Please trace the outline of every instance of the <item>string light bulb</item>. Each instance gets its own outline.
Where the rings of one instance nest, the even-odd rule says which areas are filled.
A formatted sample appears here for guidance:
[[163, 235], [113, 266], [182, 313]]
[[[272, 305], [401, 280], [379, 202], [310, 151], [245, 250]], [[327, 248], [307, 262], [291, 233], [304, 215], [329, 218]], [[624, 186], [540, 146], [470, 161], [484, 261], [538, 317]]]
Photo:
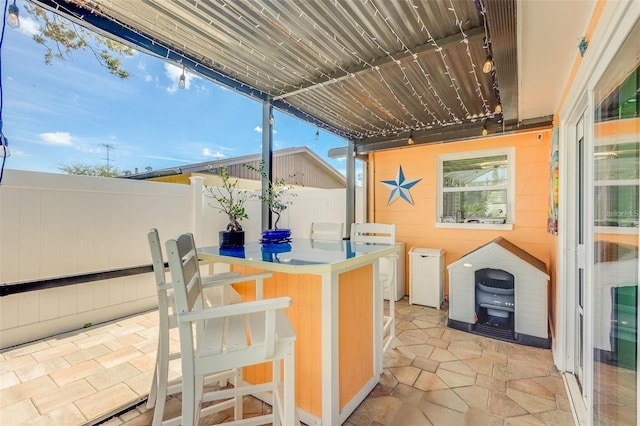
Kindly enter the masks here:
[[413, 131], [411, 131], [408, 139], [407, 142], [409, 145], [413, 145], [415, 142], [413, 138]]
[[493, 65], [493, 60], [491, 56], [487, 56], [482, 69], [485, 74], [486, 74], [490, 73], [493, 69], [494, 63]]
[[502, 113], [502, 107], [500, 103], [498, 103], [495, 107], [494, 112], [495, 114], [499, 114]]
[[0, 158], [3, 161], [11, 156], [11, 153], [8, 146], [8, 140], [0, 131]]
[[318, 128], [315, 134], [315, 140], [318, 141], [319, 139], [319, 130]]
[[19, 12], [19, 10], [16, 4], [16, 0], [14, 0], [13, 4], [9, 5], [8, 10], [8, 22], [9, 26], [16, 29], [20, 27]]
[[483, 124], [482, 130], [481, 134], [483, 135], [481, 136], [487, 136], [488, 134], [488, 130], [486, 126], [486, 120]]
[[184, 68], [184, 64], [183, 66], [182, 73], [180, 77], [178, 85], [180, 89], [184, 89], [186, 84], [186, 78]]

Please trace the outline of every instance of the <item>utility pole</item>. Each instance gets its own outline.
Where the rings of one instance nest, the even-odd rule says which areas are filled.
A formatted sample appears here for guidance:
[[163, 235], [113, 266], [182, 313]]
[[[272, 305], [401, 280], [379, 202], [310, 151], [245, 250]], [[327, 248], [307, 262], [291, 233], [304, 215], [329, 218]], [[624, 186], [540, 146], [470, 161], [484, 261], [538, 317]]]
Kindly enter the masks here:
[[107, 151], [106, 158], [101, 158], [106, 160], [106, 167], [107, 171], [110, 171], [111, 169], [110, 162], [110, 158], [109, 153], [110, 155], [110, 150], [115, 149], [113, 144], [112, 144], [105, 143], [101, 144], [106, 150]]

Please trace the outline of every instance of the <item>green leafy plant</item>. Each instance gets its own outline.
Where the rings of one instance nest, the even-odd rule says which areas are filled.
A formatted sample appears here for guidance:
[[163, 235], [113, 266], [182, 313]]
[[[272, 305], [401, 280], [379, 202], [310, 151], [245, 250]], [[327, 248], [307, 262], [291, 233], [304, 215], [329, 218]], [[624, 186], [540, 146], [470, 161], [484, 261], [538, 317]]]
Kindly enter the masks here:
[[215, 168], [208, 166], [209, 172], [219, 176], [221, 180], [221, 186], [213, 186], [205, 185], [204, 191], [204, 195], [216, 201], [208, 204], [219, 212], [226, 214], [229, 220], [229, 223], [226, 228], [227, 231], [242, 231], [241, 220], [249, 218], [244, 206], [249, 196], [247, 191], [238, 189], [239, 179], [232, 179], [226, 166]]
[[103, 165], [92, 165], [81, 163], [75, 163], [70, 165], [63, 165], [59, 167], [59, 170], [71, 175], [85, 175], [90, 176], [111, 177], [115, 177], [120, 175], [120, 171], [116, 167]]
[[44, 57], [45, 64], [49, 65], [56, 59], [63, 61], [71, 57], [73, 51], [89, 49], [93, 54], [100, 65], [107, 69], [111, 74], [123, 79], [131, 78], [132, 74], [122, 67], [121, 58], [133, 56], [133, 49], [123, 44], [99, 35], [77, 25], [71, 21], [49, 12], [39, 6], [32, 6], [26, 5], [25, 9], [41, 24], [33, 38], [35, 42], [45, 47], [46, 51]]
[[[293, 184], [288, 183], [285, 178], [276, 178], [272, 180], [269, 179], [265, 169], [264, 161], [261, 160], [258, 167], [248, 164], [243, 164], [243, 166], [259, 174], [263, 180], [267, 180], [269, 183], [268, 188], [264, 189], [258, 196], [263, 204], [267, 205], [272, 214], [276, 216], [276, 219], [274, 223], [274, 228], [278, 230], [278, 224], [281, 214], [287, 207], [289, 205], [293, 204], [293, 200], [285, 198], [289, 195], [294, 198], [297, 194], [290, 192], [294, 188]], [[294, 179], [296, 174], [288, 175], [288, 179]]]

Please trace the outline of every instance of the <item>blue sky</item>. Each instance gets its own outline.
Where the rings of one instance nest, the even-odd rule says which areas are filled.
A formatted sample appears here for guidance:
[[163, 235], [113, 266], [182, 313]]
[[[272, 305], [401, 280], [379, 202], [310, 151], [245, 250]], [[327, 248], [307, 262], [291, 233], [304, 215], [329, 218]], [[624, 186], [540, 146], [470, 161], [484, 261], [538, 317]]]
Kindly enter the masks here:
[[[54, 60], [53, 65], [44, 65], [45, 48], [31, 40], [37, 25], [26, 12], [23, 1], [17, 1], [21, 14], [21, 27], [17, 30], [7, 26], [1, 51], [3, 102], [2, 116], [4, 134], [8, 138], [11, 155], [6, 161], [5, 168], [60, 173], [60, 166], [78, 163], [89, 164], [106, 164], [106, 143], [114, 146], [109, 155], [112, 165], [122, 171], [150, 168], [157, 169], [261, 152], [261, 125], [262, 107], [260, 103], [188, 72], [185, 90], [177, 87], [182, 69], [140, 52], [123, 60], [124, 68], [135, 74], [129, 80], [122, 80], [112, 75], [98, 63], [90, 51], [73, 52], [71, 58], [64, 61]], [[347, 145], [345, 140], [321, 130], [319, 140], [315, 140], [316, 128], [274, 109], [274, 149], [298, 146], [308, 146], [344, 175], [345, 161], [328, 159], [328, 149]]]

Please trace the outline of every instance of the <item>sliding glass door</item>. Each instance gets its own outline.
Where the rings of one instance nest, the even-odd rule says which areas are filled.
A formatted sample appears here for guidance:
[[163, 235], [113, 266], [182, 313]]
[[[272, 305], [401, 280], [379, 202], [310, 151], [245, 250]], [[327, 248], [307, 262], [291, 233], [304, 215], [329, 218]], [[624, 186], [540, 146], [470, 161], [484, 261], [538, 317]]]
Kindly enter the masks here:
[[596, 109], [594, 113], [594, 142], [592, 150], [593, 182], [593, 219], [592, 234], [594, 262], [591, 283], [593, 306], [593, 424], [638, 425], [637, 404], [638, 331], [638, 276], [640, 157], [640, 69], [637, 44], [640, 39], [640, 23], [636, 23], [635, 28], [607, 68], [594, 91]]

